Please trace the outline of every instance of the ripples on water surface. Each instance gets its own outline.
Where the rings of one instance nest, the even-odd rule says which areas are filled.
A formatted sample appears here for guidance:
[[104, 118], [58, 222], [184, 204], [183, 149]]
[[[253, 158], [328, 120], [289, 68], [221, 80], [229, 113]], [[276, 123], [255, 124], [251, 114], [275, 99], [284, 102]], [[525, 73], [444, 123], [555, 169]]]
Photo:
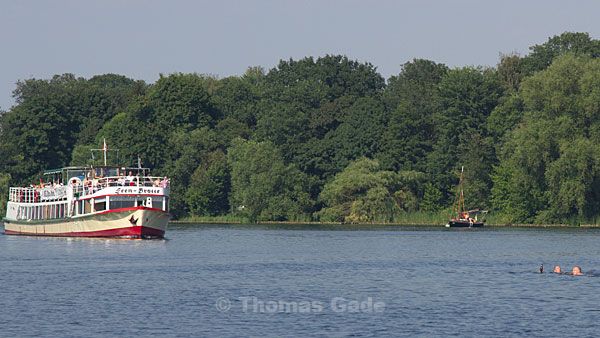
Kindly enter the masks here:
[[[569, 269], [577, 263], [586, 272], [600, 276], [600, 229], [431, 229], [395, 227], [210, 226], [172, 226], [167, 233], [169, 240], [147, 241], [0, 236], [0, 336], [34, 336], [72, 337], [89, 336], [274, 336], [416, 336], [500, 336], [523, 335], [546, 336], [593, 336], [598, 334], [600, 311], [599, 278], [592, 276], [577, 277], [535, 273], [542, 262], [549, 272], [555, 263]], [[353, 300], [386, 303], [383, 312], [345, 312], [330, 305], [337, 298], [339, 307]], [[304, 301], [323, 306], [302, 312], [288, 304], [302, 305]], [[221, 311], [217, 310], [216, 302], [220, 299]]]

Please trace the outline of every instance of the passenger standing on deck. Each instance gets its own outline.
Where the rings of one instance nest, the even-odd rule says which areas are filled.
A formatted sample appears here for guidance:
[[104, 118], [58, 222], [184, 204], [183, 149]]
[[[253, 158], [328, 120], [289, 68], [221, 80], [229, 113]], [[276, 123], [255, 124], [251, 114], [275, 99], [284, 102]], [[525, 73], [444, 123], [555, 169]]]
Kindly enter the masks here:
[[92, 183], [91, 184], [92, 188], [92, 192], [96, 192], [98, 190], [98, 186], [99, 180], [97, 178], [93, 178], [95, 179], [92, 179]]
[[134, 185], [134, 177], [132, 171], [129, 171], [129, 172], [125, 179], [125, 185], [129, 185], [130, 186]]
[[163, 188], [167, 188], [169, 185], [169, 181], [167, 177], [165, 176], [161, 182], [161, 187]]
[[117, 184], [123, 186], [125, 185], [125, 180], [124, 173], [121, 171], [119, 171], [118, 174]]

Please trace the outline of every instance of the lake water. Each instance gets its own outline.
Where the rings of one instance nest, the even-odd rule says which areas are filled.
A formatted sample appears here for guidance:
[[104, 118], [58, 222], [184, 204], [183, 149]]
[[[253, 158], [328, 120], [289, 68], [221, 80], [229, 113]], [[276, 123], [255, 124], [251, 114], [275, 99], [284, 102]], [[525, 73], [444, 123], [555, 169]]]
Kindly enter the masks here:
[[[389, 227], [265, 226], [199, 225], [195, 226], [172, 226], [167, 232], [168, 240], [124, 240], [45, 238], [0, 235], [0, 337], [43, 336], [57, 337], [106, 336], [130, 337], [163, 336], [183, 337], [192, 336], [233, 337], [246, 336], [523, 336], [597, 336], [600, 331], [600, 229], [512, 229], [506, 228], [460, 229]], [[536, 272], [542, 262], [549, 271], [555, 263], [569, 270], [579, 264], [587, 276], [577, 277]]]

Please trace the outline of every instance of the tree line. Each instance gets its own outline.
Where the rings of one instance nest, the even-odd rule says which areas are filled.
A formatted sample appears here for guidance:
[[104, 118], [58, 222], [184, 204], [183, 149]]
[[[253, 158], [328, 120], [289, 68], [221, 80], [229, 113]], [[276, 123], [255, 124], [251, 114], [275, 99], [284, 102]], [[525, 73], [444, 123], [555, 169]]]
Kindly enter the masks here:
[[98, 75], [87, 79], [65, 74], [48, 79], [30, 79], [19, 81], [14, 92], [15, 106], [0, 112], [0, 203], [4, 213], [8, 186], [35, 182], [44, 169], [90, 164], [90, 148], [97, 148], [105, 137], [111, 148], [118, 148], [121, 162], [135, 164], [139, 155], [144, 165], [171, 178], [171, 212], [177, 217], [235, 215], [254, 221], [273, 220], [308, 220], [358, 222], [392, 222], [411, 212], [437, 212], [451, 206], [461, 166], [465, 168], [465, 192], [467, 207], [488, 209], [509, 222], [594, 222], [600, 213], [600, 43], [584, 33], [565, 32], [531, 48], [528, 55], [502, 54], [496, 67], [451, 67], [429, 60], [415, 59], [402, 65], [400, 73], [385, 80], [371, 63], [354, 61], [340, 55], [283, 60], [271, 70], [251, 66], [243, 75], [220, 79], [213, 76], [179, 73], [162, 76], [152, 85], [115, 74]]

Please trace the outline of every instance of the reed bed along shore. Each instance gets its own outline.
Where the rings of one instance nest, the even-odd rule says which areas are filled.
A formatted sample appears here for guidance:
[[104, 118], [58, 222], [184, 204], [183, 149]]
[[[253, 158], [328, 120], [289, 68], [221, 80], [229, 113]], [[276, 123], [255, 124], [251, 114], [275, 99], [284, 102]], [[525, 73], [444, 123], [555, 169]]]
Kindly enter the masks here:
[[[222, 216], [193, 216], [171, 221], [174, 224], [262, 224], [303, 225], [346, 225], [351, 223], [337, 222], [322, 222], [309, 219], [310, 218], [285, 221], [263, 221], [251, 222], [247, 218], [231, 215], [224, 215]], [[352, 223], [357, 225], [375, 225], [380, 226], [384, 225], [397, 226], [415, 226], [444, 227], [450, 217], [447, 212], [430, 213], [420, 212], [406, 213], [390, 222], [379, 221], [363, 223]], [[493, 215], [486, 216], [485, 226], [492, 227], [519, 227], [552, 228], [593, 228], [600, 227], [600, 220], [595, 220], [587, 222], [553, 223], [510, 223], [500, 217]]]

